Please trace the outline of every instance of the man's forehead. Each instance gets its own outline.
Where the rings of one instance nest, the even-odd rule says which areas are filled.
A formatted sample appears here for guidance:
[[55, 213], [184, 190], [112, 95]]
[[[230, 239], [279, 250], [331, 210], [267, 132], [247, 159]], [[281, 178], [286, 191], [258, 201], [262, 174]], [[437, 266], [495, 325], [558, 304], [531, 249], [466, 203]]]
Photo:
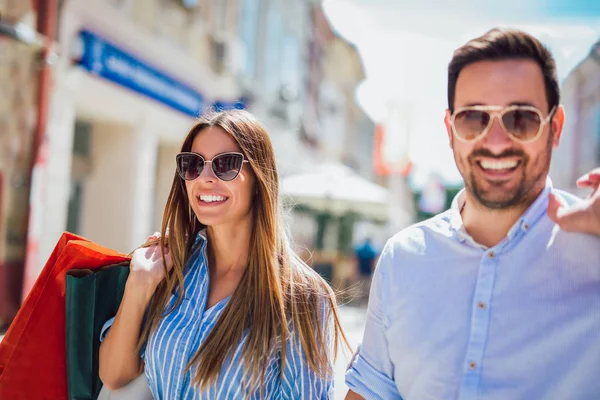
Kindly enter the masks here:
[[510, 60], [481, 61], [470, 64], [463, 68], [458, 77], [455, 90], [455, 106], [478, 105], [533, 105], [539, 107], [543, 105], [546, 100], [545, 85], [541, 69], [535, 61], [526, 59], [508, 59]]
[[463, 77], [473, 77], [480, 78], [488, 76], [492, 74], [499, 75], [505, 74], [512, 75], [512, 74], [537, 76], [543, 80], [543, 76], [541, 68], [538, 63], [531, 59], [503, 59], [499, 60], [489, 60], [477, 61], [469, 64], [462, 68], [458, 78], [459, 80]]

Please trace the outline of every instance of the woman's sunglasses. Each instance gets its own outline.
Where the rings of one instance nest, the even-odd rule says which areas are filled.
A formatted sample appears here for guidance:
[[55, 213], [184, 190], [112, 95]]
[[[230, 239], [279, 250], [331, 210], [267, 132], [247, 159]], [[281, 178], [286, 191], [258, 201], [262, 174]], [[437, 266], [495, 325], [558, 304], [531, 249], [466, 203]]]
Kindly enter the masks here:
[[190, 181], [199, 177], [207, 163], [211, 164], [214, 175], [219, 179], [223, 181], [232, 181], [238, 176], [242, 168], [243, 164], [249, 162], [244, 157], [242, 153], [230, 152], [217, 155], [211, 160], [206, 160], [199, 154], [191, 152], [183, 152], [176, 155], [177, 172], [182, 179]]
[[536, 140], [541, 134], [545, 125], [550, 121], [557, 107], [553, 107], [548, 116], [545, 118], [540, 110], [532, 106], [523, 106], [515, 105], [504, 108], [500, 106], [471, 106], [457, 109], [451, 117], [450, 122], [454, 135], [460, 140], [464, 142], [473, 142], [480, 139], [487, 134], [493, 123], [494, 118], [498, 117], [501, 126], [506, 133], [514, 140], [521, 143], [527, 143]]

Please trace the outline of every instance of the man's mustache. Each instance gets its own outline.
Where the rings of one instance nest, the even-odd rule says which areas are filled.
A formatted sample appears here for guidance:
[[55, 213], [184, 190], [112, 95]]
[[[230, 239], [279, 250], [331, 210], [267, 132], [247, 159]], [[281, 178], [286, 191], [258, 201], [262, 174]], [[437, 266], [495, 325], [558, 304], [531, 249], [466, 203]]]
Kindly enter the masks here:
[[489, 149], [479, 149], [473, 151], [469, 156], [469, 160], [472, 160], [477, 157], [483, 157], [499, 159], [510, 157], [517, 157], [526, 158], [526, 154], [521, 150], [513, 149], [509, 149], [499, 154], [492, 153]]

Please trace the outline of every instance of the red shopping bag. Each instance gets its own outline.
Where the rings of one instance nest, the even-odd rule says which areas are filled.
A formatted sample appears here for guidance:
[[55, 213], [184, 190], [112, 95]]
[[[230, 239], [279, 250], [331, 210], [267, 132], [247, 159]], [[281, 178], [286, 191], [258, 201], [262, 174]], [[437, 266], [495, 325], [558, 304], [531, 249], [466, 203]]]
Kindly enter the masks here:
[[23, 400], [67, 399], [65, 302], [65, 276], [67, 271], [75, 269], [95, 269], [129, 260], [126, 255], [100, 246], [86, 239], [70, 233], [64, 233], [61, 237], [2, 341], [0, 345], [0, 399]]

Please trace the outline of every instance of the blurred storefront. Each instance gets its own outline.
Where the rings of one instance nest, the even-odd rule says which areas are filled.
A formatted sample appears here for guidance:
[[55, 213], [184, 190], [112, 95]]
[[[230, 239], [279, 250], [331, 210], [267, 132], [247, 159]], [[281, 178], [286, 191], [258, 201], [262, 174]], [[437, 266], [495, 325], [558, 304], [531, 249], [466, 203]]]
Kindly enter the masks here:
[[576, 181], [583, 174], [600, 165], [600, 39], [590, 50], [589, 54], [572, 70], [562, 84], [561, 91], [561, 102], [564, 106], [566, 111], [566, 118], [559, 146], [553, 153], [550, 174], [554, 186], [586, 197], [589, 191], [577, 188]]
[[243, 60], [239, 74], [239, 79], [244, 95], [250, 99], [249, 108], [266, 127], [270, 134], [277, 158], [278, 170], [282, 177], [297, 172], [317, 162], [317, 148], [304, 139], [303, 120], [308, 111], [307, 104], [309, 97], [307, 84], [312, 78], [312, 72], [309, 67], [310, 49], [313, 25], [311, 18], [312, 9], [320, 7], [318, 0], [240, 0], [240, 18], [239, 33], [243, 46]]
[[[345, 288], [352, 278], [354, 267], [352, 247], [357, 237], [365, 235], [364, 221], [368, 225], [383, 224], [390, 217], [388, 192], [386, 188], [371, 182], [375, 177], [373, 168], [374, 124], [356, 103], [355, 89], [365, 77], [364, 67], [356, 48], [333, 31], [318, 1], [311, 1], [307, 14], [310, 31], [306, 32], [305, 44], [308, 51], [307, 83], [301, 103], [303, 110], [297, 131], [300, 142], [286, 160], [300, 159], [283, 170], [282, 193], [295, 207], [292, 217], [291, 229], [295, 242], [301, 242], [311, 250], [304, 253], [311, 256], [308, 263], [338, 288]], [[308, 229], [311, 233], [310, 241], [304, 231]], [[308, 152], [310, 157], [303, 156]]]
[[[173, 179], [175, 154], [196, 117], [208, 109], [247, 108], [265, 124], [271, 136], [282, 179], [326, 163], [343, 166], [362, 179], [374, 179], [372, 158], [374, 125], [355, 103], [354, 90], [364, 77], [363, 65], [355, 48], [332, 32], [317, 0], [209, 0], [203, 1], [161, 0], [56, 0], [56, 41], [48, 103], [48, 121], [44, 126], [41, 161], [37, 168], [27, 236], [30, 155], [27, 151], [34, 119], [33, 92], [36, 88], [36, 52], [3, 39], [0, 71], [6, 78], [7, 95], [0, 100], [0, 120], [3, 149], [13, 149], [0, 160], [0, 262], [0, 281], [6, 288], [6, 262], [15, 254], [19, 276], [10, 277], [15, 293], [12, 307], [0, 302], [3, 315], [16, 312], [22, 293], [27, 293], [63, 231], [67, 230], [119, 251], [129, 252], [160, 227], [164, 206]], [[290, 224], [295, 242], [306, 249], [306, 257], [316, 260], [348, 258], [356, 230], [364, 216], [381, 222], [388, 214], [370, 215], [369, 208], [356, 210], [359, 200], [351, 211], [327, 215], [321, 210], [300, 206], [292, 213]], [[17, 18], [34, 21], [32, 7], [24, 7]], [[0, 0], [0, 6], [18, 9], [22, 2]], [[24, 281], [22, 285], [26, 248], [28, 253]], [[1, 8], [3, 18], [11, 13]]]
[[[33, 141], [37, 127], [40, 73], [43, 60], [42, 53], [42, 44], [36, 32], [42, 22], [38, 20], [35, 6], [38, 2], [21, 0], [0, 0], [0, 83], [1, 87], [0, 100], [0, 333], [10, 322], [19, 308], [21, 299], [21, 284], [26, 253], [30, 181], [31, 168], [34, 156]], [[38, 17], [45, 18], [43, 11]]]
[[208, 8], [176, 1], [148, 0], [67, 0], [62, 3], [58, 36], [61, 57], [57, 66], [48, 131], [48, 156], [41, 195], [36, 202], [36, 215], [40, 228], [37, 238], [38, 250], [26, 273], [24, 292], [28, 291], [62, 232], [68, 230], [119, 251], [130, 252], [159, 227], [163, 209], [173, 177], [174, 156], [195, 118], [215, 104], [233, 104], [242, 96], [231, 63], [237, 26], [236, 1], [211, 1]]
[[[281, 181], [281, 192], [285, 199], [296, 206], [294, 219], [306, 222], [312, 218], [313, 236], [308, 244], [313, 250], [310, 261], [314, 268], [338, 288], [346, 287], [353, 273], [352, 250], [355, 235], [357, 231], [361, 237], [364, 233], [356, 223], [362, 221], [369, 221], [382, 224], [389, 218], [389, 205], [390, 201], [388, 189], [378, 185], [360, 176], [349, 167], [341, 164], [329, 163], [315, 166], [306, 172], [290, 175]], [[294, 226], [295, 238], [302, 237], [301, 233], [307, 226]]]
[[440, 213], [450, 208], [455, 197], [462, 189], [462, 186], [454, 185], [446, 185], [437, 176], [432, 176], [428, 182], [423, 187], [413, 186], [412, 189], [414, 200], [416, 207], [416, 222], [422, 221], [431, 218]]

